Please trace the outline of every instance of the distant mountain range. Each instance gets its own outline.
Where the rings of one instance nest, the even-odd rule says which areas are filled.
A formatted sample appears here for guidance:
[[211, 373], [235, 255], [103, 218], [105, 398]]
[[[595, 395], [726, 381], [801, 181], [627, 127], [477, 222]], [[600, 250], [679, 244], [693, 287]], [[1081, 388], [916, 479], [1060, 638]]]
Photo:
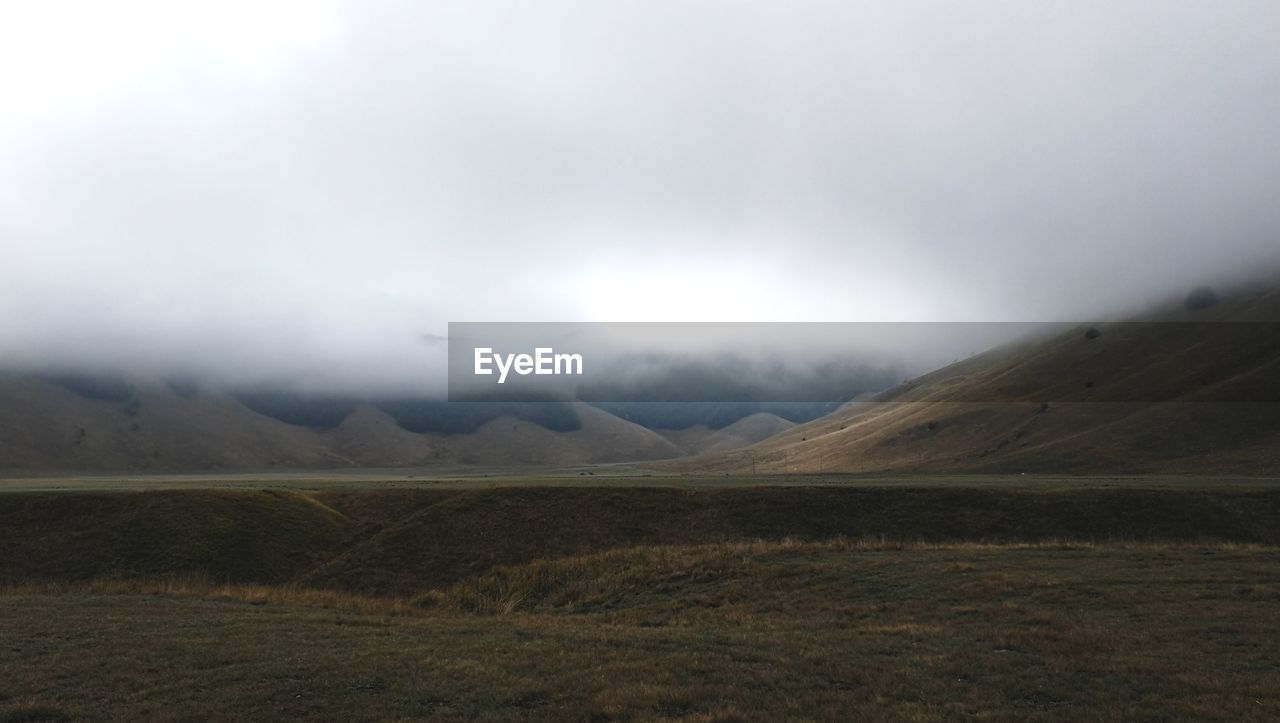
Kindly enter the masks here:
[[73, 375], [0, 374], [0, 473], [250, 471], [306, 469], [567, 466], [620, 462], [656, 463], [668, 469], [692, 473], [737, 474], [904, 471], [1243, 474], [1280, 473], [1280, 288], [1270, 284], [1219, 296], [1203, 290], [1130, 321], [1067, 326], [1052, 334], [1002, 346], [829, 411], [835, 405], [630, 404], [455, 404], [419, 399], [306, 398], [277, 392], [225, 393], [190, 383], [140, 383]]
[[[724, 451], [753, 443], [795, 424], [772, 414], [752, 411], [760, 405], [706, 405], [664, 418], [709, 419], [679, 430], [650, 429], [585, 403], [496, 404], [450, 404], [431, 400], [397, 399], [367, 402], [338, 399], [309, 399], [286, 394], [233, 394], [204, 390], [193, 384], [137, 383], [83, 376], [55, 376], [0, 373], [0, 469], [3, 473], [246, 471], [346, 468], [498, 467], [532, 465], [561, 466], [668, 459], [706, 451]], [[642, 416], [663, 420], [650, 404]]]

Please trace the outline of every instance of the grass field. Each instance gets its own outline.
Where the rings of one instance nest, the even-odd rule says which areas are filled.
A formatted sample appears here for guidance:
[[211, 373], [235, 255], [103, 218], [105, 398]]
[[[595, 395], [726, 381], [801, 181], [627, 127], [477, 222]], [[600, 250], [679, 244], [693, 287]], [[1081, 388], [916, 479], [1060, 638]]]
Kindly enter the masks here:
[[629, 549], [500, 569], [410, 601], [391, 601], [284, 589], [209, 585], [191, 581], [17, 588], [0, 595], [4, 713], [10, 720], [41, 716], [146, 718], [261, 717], [508, 719], [630, 720], [933, 719], [1265, 720], [1280, 717], [1280, 550], [1270, 547], [1131, 545], [941, 546], [782, 542]]
[[863, 485], [649, 487], [634, 479], [596, 489], [558, 485], [460, 488], [172, 489], [29, 491], [0, 495], [0, 720], [213, 718], [658, 720], [1274, 720], [1280, 717], [1280, 492], [1263, 480], [1247, 486], [1152, 480], [1136, 488], [1015, 482], [968, 485], [953, 478]]
[[435, 469], [410, 474], [402, 470], [368, 471], [228, 473], [214, 474], [0, 476], [0, 492], [144, 491], [149, 490], [283, 490], [304, 491], [473, 490], [513, 487], [666, 487], [684, 489], [704, 489], [793, 486], [886, 487], [934, 488], [938, 487], [987, 488], [1036, 491], [1116, 487], [1197, 490], [1226, 489], [1280, 489], [1280, 477], [1268, 476], [1232, 477], [1228, 476], [992, 474], [822, 474], [696, 475], [647, 470], [630, 465], [599, 465], [588, 468], [560, 470], [511, 469], [480, 473], [465, 470], [447, 474]]

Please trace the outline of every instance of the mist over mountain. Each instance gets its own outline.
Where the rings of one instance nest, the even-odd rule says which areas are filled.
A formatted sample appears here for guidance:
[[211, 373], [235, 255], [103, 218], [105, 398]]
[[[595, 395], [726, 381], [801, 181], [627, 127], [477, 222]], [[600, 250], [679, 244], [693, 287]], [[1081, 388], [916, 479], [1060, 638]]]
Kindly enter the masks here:
[[1277, 14], [1268, 3], [1235, 3], [1229, 12], [1202, 2], [1033, 4], [868, 2], [600, 4], [576, 0], [525, 5], [319, 2], [273, 11], [232, 3], [185, 13], [153, 3], [123, 2], [66, 13], [36, 2], [5, 9], [0, 33], [0, 367], [31, 371], [197, 378], [219, 386], [362, 396], [436, 394], [445, 383], [441, 338], [449, 321], [930, 321], [1077, 320], [1132, 311], [1199, 284], [1217, 285], [1280, 261], [1280, 165]]
[[[496, 398], [471, 406], [445, 404], [450, 322], [1108, 322], [1206, 285], [1226, 299], [1236, 281], [1280, 270], [1280, 108], [1275, 91], [1278, 14], [1264, 3], [1224, 11], [1202, 3], [1046, 5], [918, 3], [677, 3], [604, 5], [575, 0], [524, 6], [479, 2], [462, 6], [325, 1], [280, 7], [225, 4], [187, 12], [131, 1], [66, 13], [35, 3], [0, 10], [0, 364], [13, 403], [67, 416], [11, 445], [80, 454], [96, 438], [140, 465], [156, 451], [232, 465], [272, 461], [246, 430], [291, 449], [276, 461], [315, 465], [381, 450], [396, 461], [434, 459], [425, 437], [522, 433], [585, 435], [584, 412], [633, 450], [672, 451], [632, 428], [721, 429], [759, 413], [798, 423], [1009, 340], [941, 337], [884, 353], [805, 340], [749, 352], [711, 346], [694, 352], [638, 345], [612, 378], [590, 380], [575, 396], [599, 404], [589, 410], [566, 397], [529, 405]], [[195, 442], [147, 437], [156, 409], [205, 421], [173, 427], [221, 439], [245, 453], [211, 454]], [[341, 446], [316, 436], [350, 432]]]

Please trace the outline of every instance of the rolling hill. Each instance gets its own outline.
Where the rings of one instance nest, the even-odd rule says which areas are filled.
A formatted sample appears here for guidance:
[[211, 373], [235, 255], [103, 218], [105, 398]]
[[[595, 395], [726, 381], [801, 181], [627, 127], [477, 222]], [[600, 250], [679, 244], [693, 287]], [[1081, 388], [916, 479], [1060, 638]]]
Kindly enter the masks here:
[[919, 471], [1118, 473], [1204, 473], [1275, 474], [1280, 468], [1280, 289], [1272, 286], [1244, 290], [1208, 304], [1197, 303], [1195, 295], [1125, 322], [1057, 326], [1055, 333], [1000, 347], [941, 369], [742, 450], [671, 463], [677, 470], [701, 473], [782, 473]]
[[216, 582], [301, 586], [367, 594], [412, 596], [498, 568], [643, 545], [691, 545], [762, 540], [870, 540], [906, 542], [1031, 543], [1047, 541], [1209, 541], [1273, 545], [1280, 543], [1280, 492], [1270, 488], [1033, 488], [758, 486], [730, 486], [700, 488], [630, 487], [367, 488], [315, 492], [268, 489], [222, 489], [5, 492], [0, 503], [0, 586], [124, 579], [200, 578]]
[[686, 453], [657, 433], [585, 404], [571, 404], [567, 412], [574, 417], [573, 429], [557, 431], [515, 416], [499, 415], [464, 433], [411, 432], [381, 409], [369, 404], [358, 405], [333, 428], [292, 424], [251, 409], [234, 396], [218, 392], [176, 389], [166, 384], [135, 384], [120, 388], [89, 388], [34, 375], [4, 374], [0, 376], [0, 470], [7, 473], [243, 471], [472, 465], [484, 467], [535, 465], [564, 466], [677, 457]]
[[698, 424], [682, 429], [659, 429], [655, 431], [690, 455], [721, 453], [754, 444], [794, 427], [795, 423], [770, 413], [759, 412], [745, 417], [719, 429], [712, 428], [705, 424]]
[[982, 353], [842, 407], [833, 413], [800, 425], [760, 411], [718, 428], [700, 424], [680, 429], [651, 429], [586, 403], [470, 408], [416, 400], [319, 400], [304, 404], [280, 397], [237, 395], [175, 383], [120, 383], [71, 377], [0, 372], [0, 473], [43, 474], [62, 472], [205, 472], [359, 468], [560, 467], [637, 461], [692, 474], [844, 473], [929, 471], [1259, 475], [1280, 472], [1280, 286], [1272, 284], [1234, 292], [1221, 298], [1203, 291], [1130, 320], [1069, 325]]

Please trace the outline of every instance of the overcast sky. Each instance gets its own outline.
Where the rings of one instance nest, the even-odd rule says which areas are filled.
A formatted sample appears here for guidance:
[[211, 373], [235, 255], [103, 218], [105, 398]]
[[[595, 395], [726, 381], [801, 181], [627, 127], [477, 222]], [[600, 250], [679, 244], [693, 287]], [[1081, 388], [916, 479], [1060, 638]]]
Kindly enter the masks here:
[[0, 363], [87, 363], [346, 386], [415, 386], [444, 359], [430, 341], [451, 320], [1065, 320], [1133, 305], [1280, 261], [1280, 5], [1272, 1], [757, 2], [725, 1], [350, 2], [244, 0], [184, 8], [173, 2], [52, 2], [0, 5]]

